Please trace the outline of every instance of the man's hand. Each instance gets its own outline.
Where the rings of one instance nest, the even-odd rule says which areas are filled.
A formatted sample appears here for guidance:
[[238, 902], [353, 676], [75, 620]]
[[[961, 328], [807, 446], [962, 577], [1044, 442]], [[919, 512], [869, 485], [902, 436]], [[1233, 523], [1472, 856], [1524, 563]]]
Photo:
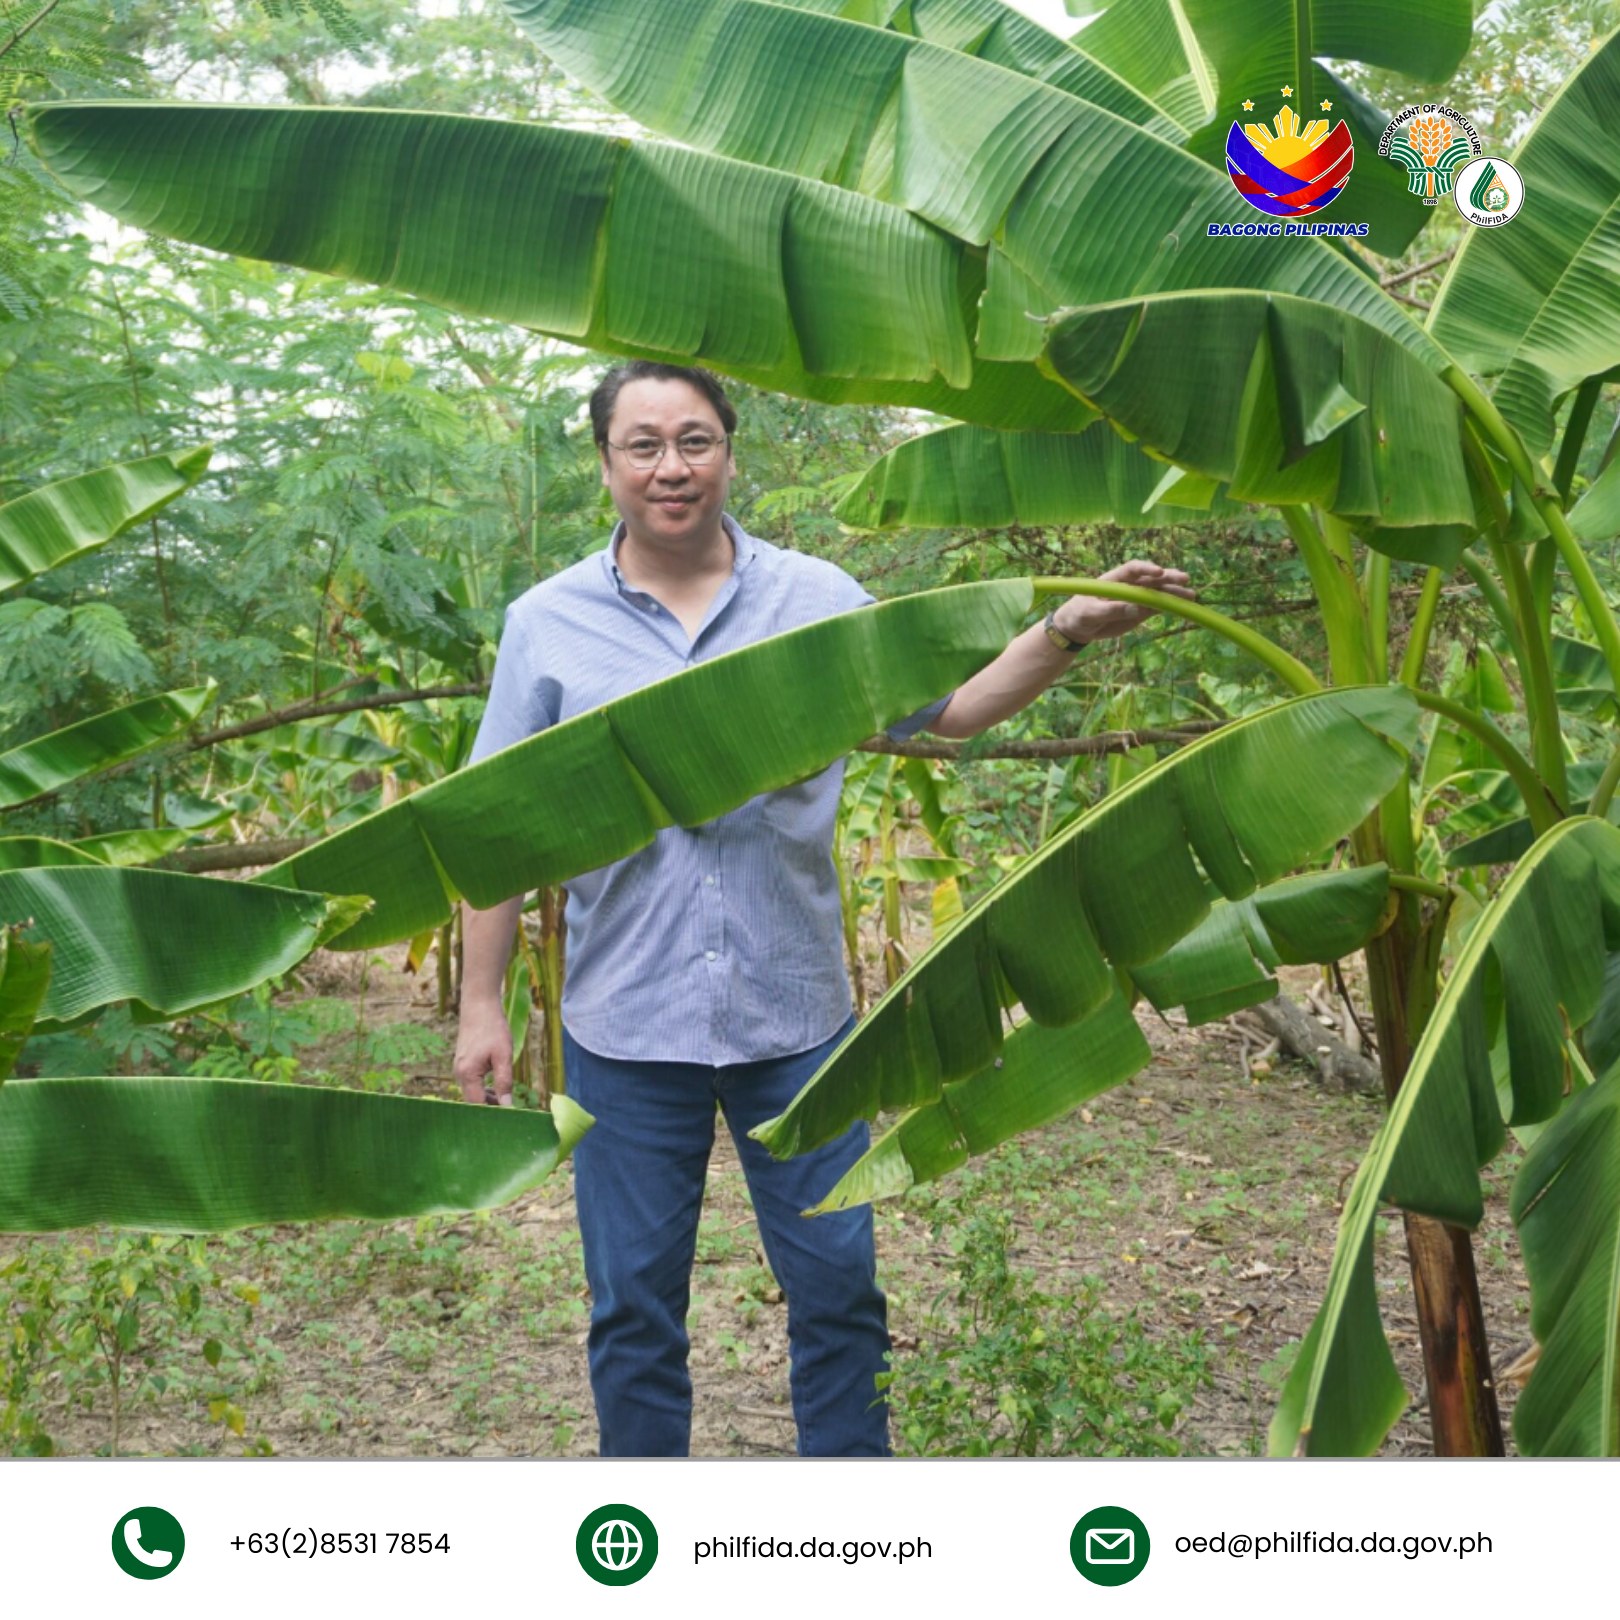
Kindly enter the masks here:
[[[1086, 596], [1068, 597], [1055, 611], [1052, 623], [1060, 633], [1072, 640], [1088, 642], [1122, 635], [1136, 628], [1157, 610], [1150, 606]], [[1189, 575], [1183, 571], [1133, 559], [1099, 576], [1101, 580], [1141, 587], [1192, 600], [1196, 594], [1188, 587]]]
[[464, 995], [452, 1072], [460, 1087], [464, 1101], [474, 1103], [490, 1101], [487, 1091], [488, 1078], [493, 1075], [494, 1100], [505, 1107], [513, 1104], [512, 1033], [500, 1002], [472, 1001]]

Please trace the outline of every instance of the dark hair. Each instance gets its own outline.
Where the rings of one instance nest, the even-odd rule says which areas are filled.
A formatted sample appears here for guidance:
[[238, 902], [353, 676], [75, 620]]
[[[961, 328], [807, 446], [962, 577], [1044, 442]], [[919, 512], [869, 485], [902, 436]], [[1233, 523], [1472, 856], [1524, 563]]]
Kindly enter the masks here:
[[652, 361], [636, 360], [615, 366], [604, 375], [590, 397], [589, 408], [595, 442], [600, 450], [606, 448], [608, 428], [619, 393], [627, 383], [643, 380], [674, 380], [686, 382], [705, 396], [716, 412], [728, 437], [736, 434], [737, 413], [718, 378], [706, 369]]

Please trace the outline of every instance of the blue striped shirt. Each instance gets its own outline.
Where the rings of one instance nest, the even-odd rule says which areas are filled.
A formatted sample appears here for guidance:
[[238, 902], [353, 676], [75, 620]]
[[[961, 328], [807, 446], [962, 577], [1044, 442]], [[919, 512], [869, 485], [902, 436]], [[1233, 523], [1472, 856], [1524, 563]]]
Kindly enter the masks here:
[[[830, 1037], [850, 1013], [838, 887], [831, 851], [844, 764], [840, 760], [807, 781], [759, 796], [703, 827], [662, 829], [652, 844], [630, 857], [569, 880], [563, 1020], [573, 1038], [589, 1051], [611, 1058], [725, 1065], [799, 1053]], [[723, 520], [734, 547], [734, 567], [691, 641], [670, 610], [624, 581], [616, 562], [621, 523], [605, 549], [527, 591], [508, 610], [490, 695], [472, 754], [474, 762], [552, 725], [712, 657], [875, 600], [854, 579], [830, 562], [782, 549], [750, 536], [727, 515]], [[910, 736], [939, 717], [948, 695], [891, 728], [895, 738]]]

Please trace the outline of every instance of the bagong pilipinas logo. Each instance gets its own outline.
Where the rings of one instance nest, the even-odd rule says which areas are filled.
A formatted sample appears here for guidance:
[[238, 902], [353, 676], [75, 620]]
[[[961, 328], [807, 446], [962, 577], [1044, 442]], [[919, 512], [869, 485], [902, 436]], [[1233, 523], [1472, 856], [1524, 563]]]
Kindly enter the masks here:
[[[1353, 168], [1354, 152], [1350, 130], [1342, 118], [1331, 130], [1327, 119], [1313, 119], [1303, 126], [1295, 108], [1285, 103], [1295, 92], [1286, 84], [1280, 91], [1285, 100], [1270, 128], [1262, 124], [1231, 125], [1226, 147], [1229, 174], [1234, 186], [1252, 207], [1276, 218], [1295, 219], [1315, 214], [1338, 198]], [[1332, 102], [1323, 100], [1319, 110], [1331, 112]], [[1255, 103], [1245, 100], [1243, 110], [1252, 111]]]

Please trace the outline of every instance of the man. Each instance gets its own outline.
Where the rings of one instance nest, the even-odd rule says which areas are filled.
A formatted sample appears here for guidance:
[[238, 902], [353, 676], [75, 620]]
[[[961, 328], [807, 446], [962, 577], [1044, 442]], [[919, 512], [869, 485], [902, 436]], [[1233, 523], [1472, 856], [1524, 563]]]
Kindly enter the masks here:
[[[767, 1256], [787, 1299], [792, 1391], [801, 1455], [884, 1455], [888, 1449], [886, 1410], [874, 1393], [888, 1347], [883, 1296], [876, 1286], [870, 1208], [805, 1220], [801, 1216], [868, 1146], [864, 1123], [814, 1154], [777, 1164], [746, 1132], [781, 1111], [852, 1026], [831, 847], [842, 763], [696, 829], [666, 828], [645, 851], [568, 882], [564, 1043], [567, 1090], [598, 1122], [574, 1152], [576, 1197], [593, 1304], [588, 1350], [603, 1455], [686, 1455], [691, 1401], [685, 1323], [701, 1202], [718, 1102], [741, 1156]], [[532, 589], [510, 607], [475, 759], [692, 664], [873, 599], [835, 565], [754, 540], [725, 515], [736, 414], [717, 379], [701, 370], [638, 361], [610, 371], [590, 400], [603, 479], [621, 519], [606, 549]], [[1064, 673], [1081, 643], [1133, 629], [1151, 610], [1083, 596], [1067, 600], [961, 687], [890, 731], [967, 738], [1017, 711]], [[454, 1071], [467, 1101], [481, 1100], [491, 1074], [498, 1103], [511, 1103], [511, 1043], [500, 990], [523, 898], [483, 911], [465, 908], [463, 997]], [[1133, 561], [1105, 576], [1186, 596], [1186, 574]]]

